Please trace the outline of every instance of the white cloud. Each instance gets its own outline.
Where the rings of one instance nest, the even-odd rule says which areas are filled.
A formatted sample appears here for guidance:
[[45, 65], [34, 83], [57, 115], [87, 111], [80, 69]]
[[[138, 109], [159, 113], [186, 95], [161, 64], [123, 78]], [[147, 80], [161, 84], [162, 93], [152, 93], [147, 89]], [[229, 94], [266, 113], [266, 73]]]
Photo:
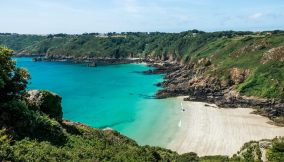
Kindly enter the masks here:
[[250, 19], [255, 20], [261, 18], [264, 14], [260, 12], [256, 13], [255, 13], [249, 16]]
[[134, 13], [138, 13], [140, 10], [140, 8], [137, 2], [135, 1], [137, 0], [123, 0], [122, 3], [122, 4], [126, 10], [127, 12]]
[[176, 17], [178, 22], [181, 24], [188, 24], [190, 21], [191, 20], [189, 15], [183, 14], [178, 14], [173, 16]]

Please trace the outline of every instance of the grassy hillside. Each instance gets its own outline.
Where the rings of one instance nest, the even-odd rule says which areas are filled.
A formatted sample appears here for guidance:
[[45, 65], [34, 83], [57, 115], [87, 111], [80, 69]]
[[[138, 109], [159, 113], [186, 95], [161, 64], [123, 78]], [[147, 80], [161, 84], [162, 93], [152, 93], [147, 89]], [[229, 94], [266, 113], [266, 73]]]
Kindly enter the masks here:
[[8, 47], [16, 51], [17, 51], [21, 50], [38, 42], [46, 38], [45, 36], [33, 35], [22, 35], [18, 34], [4, 33], [0, 33], [0, 45], [3, 45]]

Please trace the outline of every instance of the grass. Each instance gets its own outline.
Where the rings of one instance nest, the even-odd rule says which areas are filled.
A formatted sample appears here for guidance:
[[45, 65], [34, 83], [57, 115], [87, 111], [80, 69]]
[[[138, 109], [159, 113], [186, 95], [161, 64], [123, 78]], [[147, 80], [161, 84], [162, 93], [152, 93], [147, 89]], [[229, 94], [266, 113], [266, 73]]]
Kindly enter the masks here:
[[244, 83], [243, 83], [238, 86], [238, 90], [242, 93], [248, 96], [258, 96], [268, 98], [284, 98], [284, 64], [281, 62], [273, 62], [275, 61], [264, 64], [256, 68], [254, 72], [250, 77], [246, 79]]

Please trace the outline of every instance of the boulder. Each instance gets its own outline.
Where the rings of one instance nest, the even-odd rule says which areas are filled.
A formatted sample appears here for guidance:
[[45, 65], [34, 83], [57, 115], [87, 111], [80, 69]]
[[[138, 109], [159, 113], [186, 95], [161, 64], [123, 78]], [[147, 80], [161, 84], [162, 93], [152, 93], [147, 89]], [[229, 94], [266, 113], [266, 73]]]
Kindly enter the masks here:
[[48, 115], [48, 116], [57, 120], [58, 121], [62, 121], [63, 114], [62, 110], [61, 103], [62, 98], [58, 95], [48, 91], [40, 90], [31, 90], [27, 92], [26, 100], [29, 107], [33, 109], [41, 112]]

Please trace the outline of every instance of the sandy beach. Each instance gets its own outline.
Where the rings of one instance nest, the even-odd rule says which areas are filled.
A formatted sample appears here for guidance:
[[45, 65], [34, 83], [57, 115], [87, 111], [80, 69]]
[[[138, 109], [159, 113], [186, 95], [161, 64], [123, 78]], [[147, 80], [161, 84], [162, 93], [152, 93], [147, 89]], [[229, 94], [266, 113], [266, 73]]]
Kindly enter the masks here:
[[180, 107], [183, 107], [184, 111], [180, 108], [182, 112], [180, 122], [176, 124], [179, 128], [173, 140], [168, 144], [167, 148], [177, 151], [178, 153], [195, 152], [200, 156], [209, 155], [216, 155], [218, 154], [231, 156], [236, 153], [243, 145], [243, 144], [252, 140], [271, 139], [277, 136], [284, 136], [284, 127], [279, 127], [269, 124], [268, 125], [269, 119], [258, 115], [252, 114], [253, 109], [245, 108], [226, 109], [208, 106], [204, 106], [207, 103], [183, 101], [183, 97], [178, 97], [177, 101], [182, 103]]

